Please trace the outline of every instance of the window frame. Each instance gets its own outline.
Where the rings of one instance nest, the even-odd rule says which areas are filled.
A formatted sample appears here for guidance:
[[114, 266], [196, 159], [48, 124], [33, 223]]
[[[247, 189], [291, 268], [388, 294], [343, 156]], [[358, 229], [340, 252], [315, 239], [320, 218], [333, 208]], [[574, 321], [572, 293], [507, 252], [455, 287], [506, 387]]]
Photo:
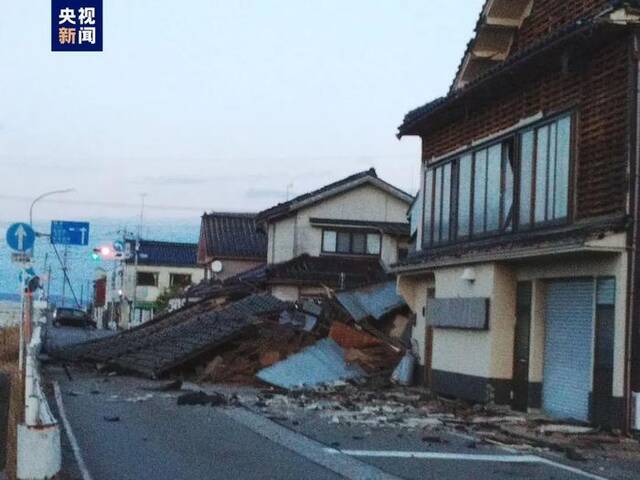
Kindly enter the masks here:
[[[534, 231], [572, 223], [574, 219], [574, 205], [578, 114], [573, 110], [564, 110], [488, 140], [424, 166], [422, 177], [423, 206], [421, 215], [422, 241], [422, 248], [432, 248], [500, 236]], [[551, 126], [555, 124], [556, 138], [556, 156], [554, 163], [557, 169], [558, 146], [557, 141], [560, 122], [565, 119], [569, 120], [566, 216], [535, 223], [536, 180], [538, 132], [545, 127], [551, 132]], [[498, 223], [498, 230], [476, 232], [474, 228], [475, 206], [476, 154], [486, 151], [486, 177], [489, 167], [489, 149], [500, 145], [500, 185]], [[449, 223], [449, 240], [437, 242], [433, 215], [436, 210], [436, 171], [447, 164], [451, 165]], [[530, 224], [520, 225], [521, 201], [521, 157], [522, 137], [529, 132], [533, 132], [532, 141], [531, 178], [529, 206]], [[459, 231], [460, 209], [460, 183], [461, 159], [471, 162], [470, 170], [466, 235], [461, 236]], [[505, 207], [507, 191], [507, 168], [509, 147], [512, 159], [511, 217], [509, 221]], [[487, 218], [487, 182], [485, 177], [485, 202], [484, 223], [486, 228]], [[427, 180], [431, 179], [431, 189], [427, 190]], [[428, 229], [426, 224], [427, 214], [431, 220]], [[548, 206], [545, 198], [545, 220], [547, 214]], [[546, 183], [548, 189], [552, 185], [548, 177]]]
[[[139, 287], [158, 287], [159, 285], [159, 272], [139, 271], [137, 271], [135, 281], [136, 279], [136, 286]], [[140, 275], [149, 275], [153, 276], [154, 280], [154, 284], [142, 283], [140, 281]]]
[[[193, 282], [193, 274], [189, 273], [169, 272], [169, 284], [170, 288], [176, 286], [180, 288], [184, 288], [192, 284]], [[188, 282], [184, 284], [176, 284], [174, 281], [176, 277], [183, 277], [187, 278], [188, 276]]]
[[[371, 229], [359, 229], [337, 228], [329, 228], [322, 228], [321, 241], [321, 254], [326, 255], [351, 256], [366, 257], [380, 257], [382, 253], [382, 232]], [[348, 234], [349, 236], [349, 252], [339, 252], [337, 238], [339, 233]], [[336, 249], [333, 251], [325, 249], [325, 232], [336, 232]], [[378, 236], [379, 242], [379, 251], [374, 254], [368, 253], [369, 234], [374, 234]], [[364, 253], [354, 253], [354, 234], [360, 234], [364, 236]]]

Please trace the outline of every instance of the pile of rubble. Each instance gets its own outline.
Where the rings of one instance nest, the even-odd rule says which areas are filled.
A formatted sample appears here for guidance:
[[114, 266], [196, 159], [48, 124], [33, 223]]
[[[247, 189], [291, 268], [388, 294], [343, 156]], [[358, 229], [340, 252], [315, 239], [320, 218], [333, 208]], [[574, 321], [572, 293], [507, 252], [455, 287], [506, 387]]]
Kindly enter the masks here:
[[[207, 300], [188, 305], [135, 328], [111, 337], [50, 352], [61, 360], [93, 364], [104, 370], [139, 374], [150, 378], [173, 377], [186, 378], [200, 382], [254, 384], [262, 382], [287, 389], [301, 389], [312, 388], [342, 380], [361, 378], [373, 375], [391, 375], [407, 348], [401, 337], [406, 337], [408, 321], [397, 313], [407, 306], [399, 300], [389, 282], [378, 286], [368, 287], [366, 292], [345, 292], [343, 299], [308, 300], [296, 303], [282, 301], [268, 294], [251, 294], [238, 300]], [[355, 312], [356, 299], [361, 299], [369, 296], [376, 310], [370, 314], [363, 305]]]
[[394, 385], [381, 376], [355, 382], [344, 382], [309, 391], [277, 392], [262, 391], [249, 406], [272, 418], [295, 424], [301, 424], [315, 417], [335, 425], [363, 427], [370, 432], [377, 429], [395, 429], [400, 436], [402, 431], [413, 431], [421, 434], [424, 441], [436, 444], [444, 433], [462, 434], [464, 438], [469, 438], [469, 449], [483, 443], [533, 453], [549, 452], [560, 453], [573, 462], [595, 459], [618, 460], [636, 460], [640, 458], [640, 445], [637, 441], [624, 436], [618, 432], [607, 432], [582, 425], [558, 422], [542, 415], [516, 413], [505, 407], [486, 405], [472, 405], [462, 401], [456, 401], [433, 396], [421, 389]]
[[293, 328], [289, 326], [266, 322], [245, 330], [242, 334], [215, 351], [215, 356], [209, 363], [196, 367], [196, 378], [198, 382], [252, 384], [256, 381], [255, 376], [259, 371], [284, 359], [304, 348], [313, 344], [318, 340], [317, 334]]

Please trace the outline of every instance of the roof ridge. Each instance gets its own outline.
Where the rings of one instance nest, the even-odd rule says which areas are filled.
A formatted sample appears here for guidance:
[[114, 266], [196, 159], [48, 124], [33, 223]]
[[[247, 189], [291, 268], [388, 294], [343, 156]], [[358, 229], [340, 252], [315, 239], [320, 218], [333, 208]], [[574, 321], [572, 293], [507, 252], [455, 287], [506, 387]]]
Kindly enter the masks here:
[[360, 171], [310, 191], [297, 196], [285, 202], [279, 203], [258, 213], [257, 217], [258, 221], [275, 216], [280, 216], [289, 212], [291, 207], [297, 203], [306, 201], [315, 197], [332, 191], [332, 190], [359, 180], [367, 178], [375, 179], [391, 189], [401, 196], [405, 196], [413, 199], [413, 195], [406, 192], [392, 184], [378, 177], [376, 169], [372, 167], [366, 170]]
[[[180, 246], [197, 247], [198, 243], [196, 242], [188, 242], [168, 241], [162, 240], [146, 239], [140, 238], [139, 241], [141, 243], [145, 243], [149, 244], [154, 243], [154, 244]], [[135, 242], [135, 239], [127, 239], [127, 242]]]
[[256, 217], [258, 213], [256, 212], [241, 212], [219, 211], [211, 211], [207, 212], [205, 211], [202, 216], [203, 217], [217, 216], [222, 217], [226, 216], [231, 217]]

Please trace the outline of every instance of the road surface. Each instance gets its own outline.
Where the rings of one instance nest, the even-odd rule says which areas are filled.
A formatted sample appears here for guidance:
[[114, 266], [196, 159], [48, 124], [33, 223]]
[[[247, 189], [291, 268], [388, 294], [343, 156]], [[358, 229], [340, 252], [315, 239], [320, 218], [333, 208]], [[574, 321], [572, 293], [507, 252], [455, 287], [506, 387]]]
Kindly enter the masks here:
[[403, 434], [382, 431], [363, 437], [353, 427], [332, 425], [325, 421], [307, 422], [303, 425], [288, 425], [276, 418], [270, 419], [242, 407], [177, 406], [177, 397], [186, 392], [163, 392], [157, 390], [160, 383], [120, 376], [99, 376], [87, 370], [70, 369], [71, 379], [60, 367], [50, 366], [46, 377], [59, 385], [57, 413], [61, 418], [60, 403], [65, 414], [65, 462], [70, 478], [82, 478], [69, 438], [71, 431], [85, 467], [84, 480], [135, 479], [176, 480], [211, 479], [363, 479], [461, 479], [477, 478], [503, 480], [516, 478], [570, 480], [603, 478], [596, 475], [572, 471], [571, 467], [540, 461], [495, 447], [469, 447], [469, 439], [452, 434], [441, 435], [447, 440], [439, 444], [426, 444], [419, 435]]

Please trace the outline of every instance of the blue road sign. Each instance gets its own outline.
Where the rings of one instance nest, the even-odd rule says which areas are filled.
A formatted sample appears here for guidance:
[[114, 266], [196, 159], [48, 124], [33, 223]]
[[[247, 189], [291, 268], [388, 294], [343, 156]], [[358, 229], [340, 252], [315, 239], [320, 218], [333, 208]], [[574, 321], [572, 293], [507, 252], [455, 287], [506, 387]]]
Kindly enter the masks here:
[[35, 241], [35, 232], [27, 223], [15, 223], [10, 226], [6, 234], [6, 241], [10, 248], [19, 252], [24, 252], [32, 249]]
[[86, 246], [89, 242], [89, 232], [90, 226], [88, 222], [53, 221], [51, 223], [51, 243], [54, 244], [67, 245]]

